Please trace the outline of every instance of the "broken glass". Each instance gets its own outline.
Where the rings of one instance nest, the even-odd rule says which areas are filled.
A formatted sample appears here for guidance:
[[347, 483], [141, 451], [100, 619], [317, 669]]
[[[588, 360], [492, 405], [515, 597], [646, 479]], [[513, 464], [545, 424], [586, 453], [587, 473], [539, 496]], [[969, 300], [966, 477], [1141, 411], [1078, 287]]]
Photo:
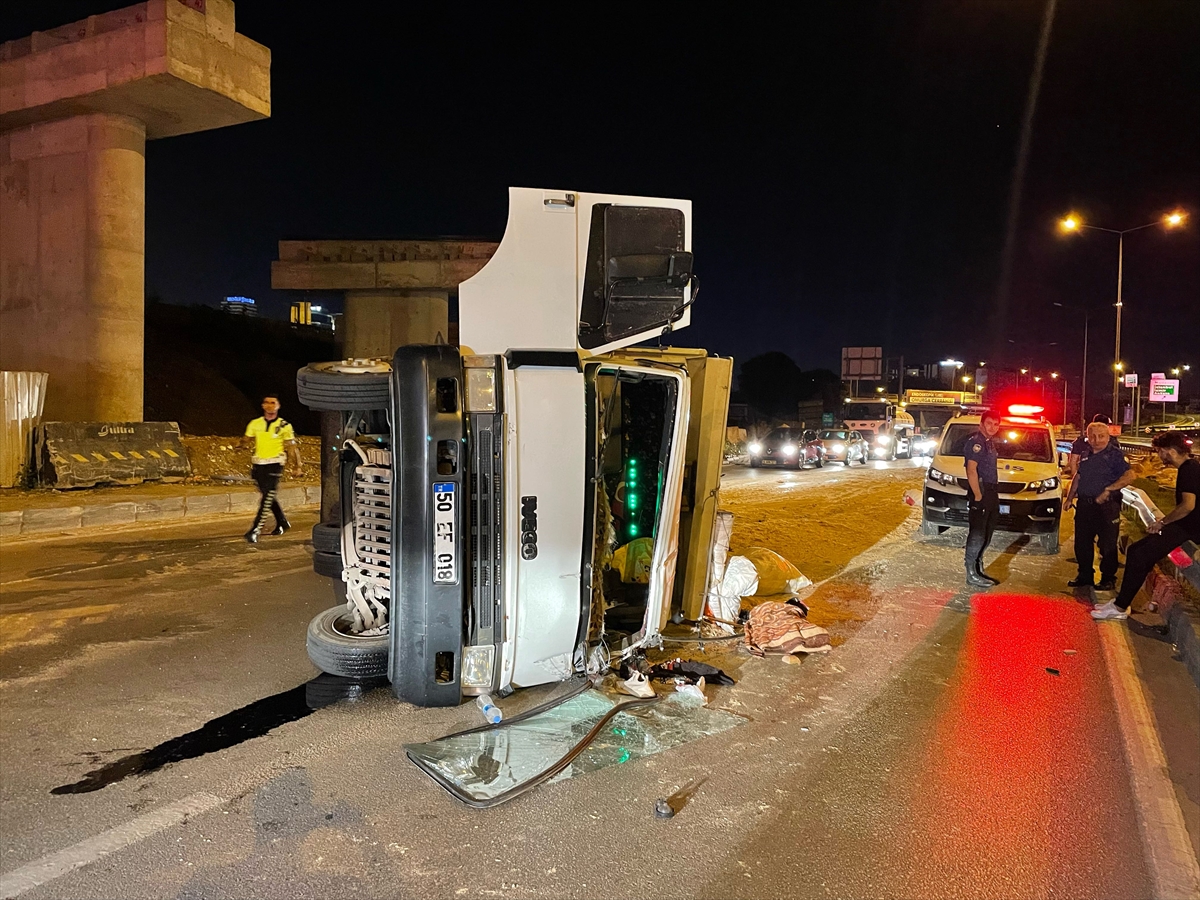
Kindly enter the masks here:
[[462, 732], [425, 743], [406, 745], [408, 757], [455, 797], [479, 809], [498, 805], [558, 775], [558, 780], [647, 757], [698, 738], [719, 733], [742, 723], [741, 718], [674, 694], [644, 700], [615, 696], [587, 687], [561, 701], [495, 725]]

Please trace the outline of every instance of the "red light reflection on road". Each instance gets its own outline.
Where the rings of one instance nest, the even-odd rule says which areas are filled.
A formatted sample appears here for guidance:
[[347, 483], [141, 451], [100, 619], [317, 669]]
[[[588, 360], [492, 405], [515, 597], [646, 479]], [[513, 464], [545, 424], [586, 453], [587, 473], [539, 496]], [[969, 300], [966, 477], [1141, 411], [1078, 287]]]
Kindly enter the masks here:
[[933, 721], [928, 743], [907, 770], [912, 779], [908, 799], [912, 811], [911, 856], [936, 895], [970, 895], [970, 885], [1001, 884], [1011, 897], [1057, 896], [1075, 885], [1080, 872], [1090, 872], [1091, 884], [1104, 885], [1121, 865], [1120, 843], [1129, 839], [1130, 806], [1128, 781], [1096, 629], [1082, 605], [1038, 596], [980, 595], [972, 598], [972, 610], [954, 676]]

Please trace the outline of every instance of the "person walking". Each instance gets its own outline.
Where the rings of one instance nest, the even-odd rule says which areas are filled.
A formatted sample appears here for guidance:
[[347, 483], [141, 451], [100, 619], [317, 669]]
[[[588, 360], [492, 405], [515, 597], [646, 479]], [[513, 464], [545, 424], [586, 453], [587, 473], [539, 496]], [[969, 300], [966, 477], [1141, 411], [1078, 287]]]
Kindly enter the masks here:
[[1152, 443], [1162, 463], [1177, 470], [1175, 497], [1176, 505], [1172, 511], [1146, 527], [1148, 536], [1132, 544], [1126, 552], [1126, 565], [1119, 592], [1114, 600], [1098, 606], [1090, 613], [1096, 620], [1125, 619], [1132, 601], [1157, 562], [1186, 541], [1200, 541], [1200, 461], [1190, 458], [1190, 448], [1181, 433], [1168, 431], [1157, 435]]
[[261, 494], [260, 502], [253, 524], [244, 537], [248, 543], [257, 544], [269, 510], [274, 515], [275, 527], [271, 534], [282, 535], [291, 527], [277, 498], [278, 487], [287, 461], [291, 463], [289, 474], [296, 476], [302, 475], [302, 466], [293, 426], [278, 415], [282, 405], [275, 394], [267, 394], [262, 401], [263, 416], [253, 420], [248, 424], [242, 442], [243, 446], [252, 446], [252, 476]]
[[[1093, 422], [1087, 428], [1088, 455], [1080, 460], [1078, 474], [1072, 480], [1064, 506], [1065, 511], [1076, 506], [1074, 544], [1078, 573], [1076, 578], [1068, 582], [1068, 586], [1074, 588], [1094, 587], [1100, 591], [1115, 590], [1118, 564], [1117, 545], [1122, 488], [1131, 483], [1136, 477], [1105, 424]], [[1100, 547], [1100, 583], [1094, 581], [1094, 546]]]
[[968, 533], [965, 552], [966, 583], [975, 587], [989, 587], [1000, 584], [999, 580], [987, 575], [982, 566], [983, 554], [992, 539], [999, 513], [997, 460], [998, 456], [993, 440], [1000, 427], [1000, 416], [989, 409], [982, 413], [979, 429], [968, 437], [963, 450], [968, 484]]

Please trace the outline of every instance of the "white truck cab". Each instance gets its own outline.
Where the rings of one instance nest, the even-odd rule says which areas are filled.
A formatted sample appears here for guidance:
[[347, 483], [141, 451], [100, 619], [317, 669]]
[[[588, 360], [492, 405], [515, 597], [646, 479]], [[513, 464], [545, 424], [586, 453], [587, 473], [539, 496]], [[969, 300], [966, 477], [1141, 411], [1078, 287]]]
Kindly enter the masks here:
[[506, 232], [492, 260], [459, 287], [460, 345], [401, 346], [382, 372], [388, 387], [363, 409], [365, 390], [331, 404], [313, 383], [312, 366], [298, 374], [299, 395], [343, 412], [341, 581], [346, 585], [347, 609], [309, 627], [309, 653], [319, 668], [345, 675], [364, 644], [385, 655], [395, 696], [420, 705], [454, 705], [465, 696], [561, 680], [655, 641], [675, 607], [697, 618], [706, 591], [732, 361], [708, 357], [704, 351], [633, 346], [687, 325], [697, 286], [692, 270], [690, 201], [513, 188]]
[[[998, 451], [998, 489], [1000, 506], [997, 531], [1032, 534], [1046, 552], [1058, 553], [1063, 494], [1054, 427], [1039, 414], [1041, 407], [1017, 407], [1001, 419], [1001, 428], [994, 440]], [[980, 414], [963, 414], [952, 417], [941, 432], [940, 441], [927, 472], [923, 493], [921, 533], [928, 535], [943, 533], [951, 526], [966, 526], [968, 522], [968, 486], [963, 449], [968, 438], [980, 428]]]

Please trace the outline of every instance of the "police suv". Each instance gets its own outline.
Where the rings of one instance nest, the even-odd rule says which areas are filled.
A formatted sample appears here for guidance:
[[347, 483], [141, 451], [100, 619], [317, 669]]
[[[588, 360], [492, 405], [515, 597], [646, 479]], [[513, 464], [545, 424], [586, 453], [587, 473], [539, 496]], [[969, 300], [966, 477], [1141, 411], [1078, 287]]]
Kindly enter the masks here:
[[[1029, 534], [1035, 536], [1041, 547], [1049, 553], [1058, 553], [1063, 495], [1054, 428], [1040, 415], [1041, 407], [1013, 405], [1002, 419], [1000, 430], [994, 439], [998, 454], [999, 531]], [[968, 487], [963, 451], [968, 438], [980, 428], [980, 415], [957, 415], [946, 424], [928, 470], [923, 493], [921, 534], [938, 535], [952, 526], [966, 526], [968, 522]]]

